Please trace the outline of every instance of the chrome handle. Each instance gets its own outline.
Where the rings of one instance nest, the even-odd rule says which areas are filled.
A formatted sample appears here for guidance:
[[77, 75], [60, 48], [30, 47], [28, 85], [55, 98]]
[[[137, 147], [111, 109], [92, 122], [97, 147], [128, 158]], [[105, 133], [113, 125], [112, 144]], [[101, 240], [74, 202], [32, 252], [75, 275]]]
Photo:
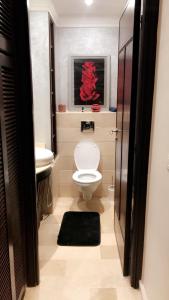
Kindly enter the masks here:
[[114, 129], [113, 128], [111, 132], [113, 133], [117, 133], [122, 131], [117, 128]]

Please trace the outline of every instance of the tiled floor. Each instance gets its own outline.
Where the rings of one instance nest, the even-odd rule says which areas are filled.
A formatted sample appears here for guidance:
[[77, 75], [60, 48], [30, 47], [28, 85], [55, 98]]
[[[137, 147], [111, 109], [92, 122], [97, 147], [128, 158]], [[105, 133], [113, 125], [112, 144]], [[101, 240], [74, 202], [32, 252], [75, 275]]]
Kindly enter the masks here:
[[[112, 300], [141, 300], [140, 292], [135, 290], [130, 287], [128, 278], [123, 278], [121, 269], [113, 227], [113, 203], [107, 198], [95, 199], [87, 203], [80, 199], [66, 198], [59, 198], [53, 215], [47, 218], [40, 226], [39, 235], [40, 269], [41, 283], [37, 288], [27, 289], [25, 300]], [[65, 211], [96, 211], [100, 213], [101, 219], [101, 245], [97, 247], [61, 247], [56, 244], [57, 234], [58, 234], [62, 218]]]

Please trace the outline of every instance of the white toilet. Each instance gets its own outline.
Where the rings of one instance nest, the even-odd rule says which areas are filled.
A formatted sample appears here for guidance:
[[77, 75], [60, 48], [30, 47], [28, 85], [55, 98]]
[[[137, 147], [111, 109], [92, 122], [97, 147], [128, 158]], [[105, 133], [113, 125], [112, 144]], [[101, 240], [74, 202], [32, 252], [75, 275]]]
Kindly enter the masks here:
[[94, 143], [90, 141], [83, 141], [78, 144], [77, 145], [74, 152], [74, 157], [76, 166], [78, 170], [73, 174], [73, 178], [74, 182], [78, 185], [79, 189], [83, 194], [84, 201], [85, 200], [91, 200], [93, 194], [96, 190], [100, 183], [101, 183], [102, 177], [101, 173], [97, 170], [99, 165], [100, 159], [100, 151], [97, 145]]

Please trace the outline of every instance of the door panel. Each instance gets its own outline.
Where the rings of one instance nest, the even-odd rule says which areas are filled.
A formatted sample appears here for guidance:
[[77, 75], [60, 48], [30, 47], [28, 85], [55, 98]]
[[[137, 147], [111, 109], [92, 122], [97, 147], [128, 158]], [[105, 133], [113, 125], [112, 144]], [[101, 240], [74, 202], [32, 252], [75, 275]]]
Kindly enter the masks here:
[[[115, 203], [115, 231], [123, 273], [125, 276], [129, 275], [130, 255], [131, 209], [132, 187], [133, 166], [134, 148], [135, 120], [136, 103], [137, 93], [138, 60], [139, 46], [140, 18], [140, 0], [130, 0], [120, 20], [119, 31], [119, 67], [118, 82], [117, 115], [117, 125], [118, 131], [116, 145], [116, 170]], [[121, 66], [122, 56], [124, 60], [123, 67], [124, 76], [122, 76]]]
[[[23, 204], [23, 199], [21, 199], [20, 194], [23, 184], [23, 179], [20, 161], [20, 141], [18, 133], [18, 98], [16, 94], [16, 67], [14, 63], [15, 58], [14, 37], [14, 32], [16, 24], [14, 14], [14, 8], [16, 3], [12, 0], [0, 0], [0, 124], [1, 146], [2, 152], [0, 165], [3, 166], [2, 173], [4, 185], [2, 192], [2, 195], [5, 202], [4, 207], [6, 210], [6, 220], [3, 221], [3, 231], [2, 231], [4, 239], [3, 246], [6, 253], [6, 258], [0, 256], [0, 263], [5, 280], [0, 281], [0, 290], [7, 286], [1, 299], [21, 299], [24, 293], [26, 281], [25, 274], [25, 262], [24, 258], [25, 250], [25, 242], [24, 238], [25, 234], [25, 228], [23, 222], [24, 215]], [[4, 294], [8, 292], [8, 298]], [[6, 244], [5, 241], [5, 233], [6, 235]], [[1, 249], [1, 253], [3, 253], [3, 249]]]
[[[33, 108], [30, 63], [30, 55], [27, 7], [27, 1], [17, 0], [0, 0], [0, 209], [0, 237], [3, 241], [0, 246], [0, 298], [11, 299], [21, 299], [24, 295], [26, 280], [28, 285], [33, 286], [37, 285], [39, 281], [38, 248], [37, 220], [36, 209], [35, 163], [34, 158], [33, 123]], [[3, 273], [4, 278], [1, 277]]]
[[133, 42], [131, 42], [127, 45], [126, 49], [125, 64], [125, 73], [124, 94], [124, 101], [123, 122], [123, 128], [122, 149], [122, 158], [121, 179], [121, 190], [120, 221], [120, 225], [122, 233], [123, 239], [125, 239], [126, 219], [127, 194], [128, 169], [129, 146], [129, 141], [130, 119], [130, 114], [131, 109], [130, 107], [131, 103], [131, 99], [132, 77], [132, 68], [133, 46]]
[[13, 294], [16, 294], [18, 300], [24, 292], [26, 279], [25, 278], [24, 247], [24, 234], [25, 236], [24, 227], [21, 223], [22, 217], [24, 213], [22, 203], [20, 197], [20, 188], [22, 185], [21, 171], [19, 161], [19, 138], [17, 132], [17, 99], [15, 89], [16, 88], [14, 67], [11, 58], [3, 54], [0, 54], [0, 106], [1, 128], [2, 139], [3, 159], [4, 172], [5, 192], [7, 212], [8, 226], [9, 258], [10, 256], [10, 270], [12, 290]]
[[119, 49], [122, 49], [126, 44], [129, 40], [133, 38], [134, 19], [134, 13], [133, 13], [135, 8], [136, 2], [135, 0], [132, 0], [128, 2], [128, 4], [125, 9], [120, 20], [119, 37], [120, 38], [119, 43]]
[[122, 139], [123, 111], [124, 91], [124, 85], [125, 65], [125, 48], [119, 55], [119, 61], [118, 78], [118, 82], [117, 101], [117, 111], [116, 124], [116, 128], [118, 128], [116, 144], [116, 167], [115, 186], [116, 186], [115, 193], [115, 210], [119, 219], [120, 216], [119, 211], [120, 203], [120, 199], [121, 179], [121, 161], [122, 155], [121, 157], [122, 145]]
[[11, 46], [13, 34], [13, 13], [12, 15], [13, 7], [13, 1], [11, 0], [0, 0], [0, 21], [1, 19], [0, 26], [0, 49], [6, 52], [10, 53], [11, 51]]
[[11, 284], [10, 275], [10, 267], [9, 252], [8, 239], [7, 220], [6, 199], [5, 193], [4, 172], [3, 162], [2, 147], [1, 130], [0, 133], [0, 299], [6, 299], [11, 300], [12, 298]]

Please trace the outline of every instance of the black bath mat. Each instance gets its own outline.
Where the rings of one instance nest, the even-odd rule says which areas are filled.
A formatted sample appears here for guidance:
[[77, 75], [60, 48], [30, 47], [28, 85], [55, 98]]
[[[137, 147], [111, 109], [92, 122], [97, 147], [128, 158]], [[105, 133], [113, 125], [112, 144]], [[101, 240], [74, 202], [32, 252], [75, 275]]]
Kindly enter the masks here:
[[57, 243], [61, 246], [98, 246], [100, 243], [100, 216], [98, 213], [94, 212], [66, 212], [64, 215], [62, 222], [61, 227], [59, 234]]

